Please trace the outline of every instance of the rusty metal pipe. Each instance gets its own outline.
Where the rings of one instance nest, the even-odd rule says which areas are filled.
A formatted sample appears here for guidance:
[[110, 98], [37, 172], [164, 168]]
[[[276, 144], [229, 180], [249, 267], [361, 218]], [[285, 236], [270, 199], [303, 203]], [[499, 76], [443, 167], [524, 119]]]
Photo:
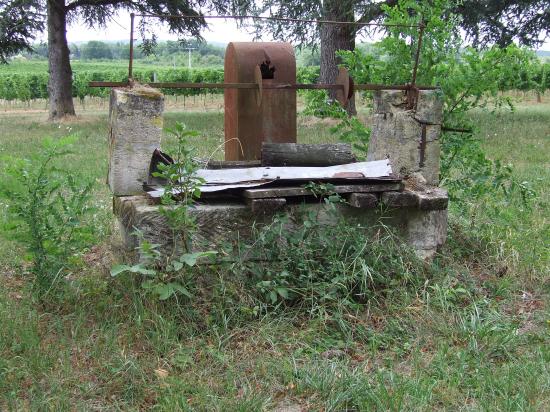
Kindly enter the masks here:
[[419, 33], [417, 49], [416, 51], [411, 82], [412, 87], [415, 87], [416, 84], [417, 74], [419, 63], [422, 43], [425, 26], [425, 23], [422, 21], [419, 26]]
[[133, 65], [134, 43], [134, 27], [135, 15], [136, 14], [132, 13], [130, 15], [131, 19], [130, 34], [129, 55], [128, 76], [128, 80], [131, 82], [133, 79]]
[[[180, 89], [184, 88], [193, 89], [258, 89], [258, 83], [196, 83], [174, 82], [151, 82], [146, 85], [155, 88], [171, 88]], [[336, 90], [344, 88], [339, 84], [294, 84], [284, 83], [278, 84], [274, 83], [270, 84], [266, 82], [262, 86], [263, 89], [284, 90], [325, 90], [334, 89]], [[410, 85], [393, 85], [371, 84], [354, 84], [354, 90], [409, 90], [413, 87]], [[130, 84], [126, 82], [92, 81], [88, 83], [90, 87], [125, 87]], [[439, 87], [434, 86], [415, 86], [420, 90], [434, 90]]]

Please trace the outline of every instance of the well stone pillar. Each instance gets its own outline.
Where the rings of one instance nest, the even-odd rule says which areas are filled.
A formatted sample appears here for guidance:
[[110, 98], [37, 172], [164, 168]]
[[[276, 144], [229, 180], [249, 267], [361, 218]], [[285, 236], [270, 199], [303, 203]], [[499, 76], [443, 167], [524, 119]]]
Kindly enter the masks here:
[[114, 196], [125, 196], [143, 194], [143, 182], [147, 180], [152, 152], [160, 146], [163, 124], [164, 95], [155, 89], [141, 86], [135, 86], [130, 88], [115, 88], [111, 89], [110, 106], [109, 162], [108, 183]]
[[439, 182], [440, 152], [440, 145], [439, 138], [441, 133], [443, 104], [440, 90], [423, 90], [419, 91], [416, 109], [412, 110], [408, 108], [406, 91], [382, 90], [374, 92], [374, 122], [367, 156], [367, 160], [380, 160], [386, 158], [390, 158], [394, 172], [403, 177], [420, 174], [427, 184], [436, 186]]

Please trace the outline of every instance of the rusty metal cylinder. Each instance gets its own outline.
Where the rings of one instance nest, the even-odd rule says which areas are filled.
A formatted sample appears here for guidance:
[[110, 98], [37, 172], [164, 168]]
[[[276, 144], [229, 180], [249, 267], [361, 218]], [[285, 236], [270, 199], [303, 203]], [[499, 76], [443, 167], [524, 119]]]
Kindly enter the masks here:
[[262, 89], [261, 85], [274, 84], [296, 84], [296, 62], [293, 48], [290, 43], [276, 42], [240, 42], [228, 44], [225, 55], [224, 76], [225, 83], [260, 83], [259, 89], [225, 89], [224, 95], [225, 111], [225, 160], [257, 160], [261, 158], [262, 142], [275, 143], [296, 143], [296, 90]]

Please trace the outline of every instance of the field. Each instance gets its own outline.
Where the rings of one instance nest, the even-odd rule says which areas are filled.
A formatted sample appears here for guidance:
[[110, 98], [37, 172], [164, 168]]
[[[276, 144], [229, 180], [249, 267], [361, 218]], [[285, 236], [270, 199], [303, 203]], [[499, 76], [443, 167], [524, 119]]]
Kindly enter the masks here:
[[[524, 103], [513, 112], [491, 113], [479, 110], [470, 114], [478, 128], [476, 132], [491, 157], [513, 165], [517, 181], [529, 181], [536, 194], [526, 205], [499, 192], [467, 205], [451, 205], [449, 241], [432, 265], [426, 265], [424, 281], [407, 286], [398, 283], [381, 292], [355, 312], [310, 316], [302, 310], [290, 308], [254, 316], [235, 274], [213, 270], [209, 284], [200, 281], [199, 294], [184, 310], [146, 299], [128, 279], [111, 278], [108, 272], [115, 261], [118, 242], [111, 212], [111, 199], [105, 184], [107, 162], [107, 114], [100, 106], [87, 110], [74, 121], [57, 124], [46, 123], [44, 110], [0, 112], [0, 159], [25, 157], [38, 149], [41, 138], [76, 133], [79, 137], [73, 153], [59, 165], [95, 180], [95, 210], [90, 219], [96, 241], [76, 260], [76, 268], [69, 278], [75, 289], [60, 309], [41, 309], [32, 301], [28, 286], [26, 254], [11, 232], [6, 212], [8, 199], [0, 197], [0, 373], [0, 410], [205, 410], [234, 411], [268, 410], [287, 411], [314, 410], [472, 410], [541, 411], [550, 409], [550, 189], [550, 104]], [[211, 154], [223, 141], [223, 114], [215, 104], [182, 112], [174, 102], [166, 116], [167, 127], [179, 120], [201, 133], [196, 143], [200, 155]], [[299, 141], [316, 142], [334, 140], [325, 121], [299, 117]]]

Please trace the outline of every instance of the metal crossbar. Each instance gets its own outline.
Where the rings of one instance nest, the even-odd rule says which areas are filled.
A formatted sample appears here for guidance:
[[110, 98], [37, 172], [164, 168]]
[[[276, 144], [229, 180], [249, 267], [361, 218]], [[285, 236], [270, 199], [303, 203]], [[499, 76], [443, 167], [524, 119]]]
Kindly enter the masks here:
[[[267, 20], [302, 23], [367, 26], [419, 28], [418, 39], [410, 84], [401, 85], [363, 84], [353, 84], [350, 77], [351, 94], [356, 90], [403, 90], [408, 91], [408, 101], [411, 108], [415, 106], [419, 90], [429, 90], [438, 88], [431, 86], [418, 86], [416, 83], [425, 26], [424, 22], [415, 25], [376, 23], [367, 23], [355, 21], [343, 21], [285, 18], [286, 17], [244, 15], [240, 16], [230, 15], [181, 15], [159, 14], [131, 14], [128, 75], [128, 82], [91, 81], [89, 87], [124, 87], [132, 84], [133, 80], [134, 36], [135, 17], [150, 18], [179, 19], [232, 19], [239, 20], [246, 19]], [[153, 88], [200, 89], [253, 89], [302, 90], [346, 90], [343, 84], [266, 84], [260, 85], [256, 83], [200, 83], [178, 82], [153, 82], [147, 84]]]

